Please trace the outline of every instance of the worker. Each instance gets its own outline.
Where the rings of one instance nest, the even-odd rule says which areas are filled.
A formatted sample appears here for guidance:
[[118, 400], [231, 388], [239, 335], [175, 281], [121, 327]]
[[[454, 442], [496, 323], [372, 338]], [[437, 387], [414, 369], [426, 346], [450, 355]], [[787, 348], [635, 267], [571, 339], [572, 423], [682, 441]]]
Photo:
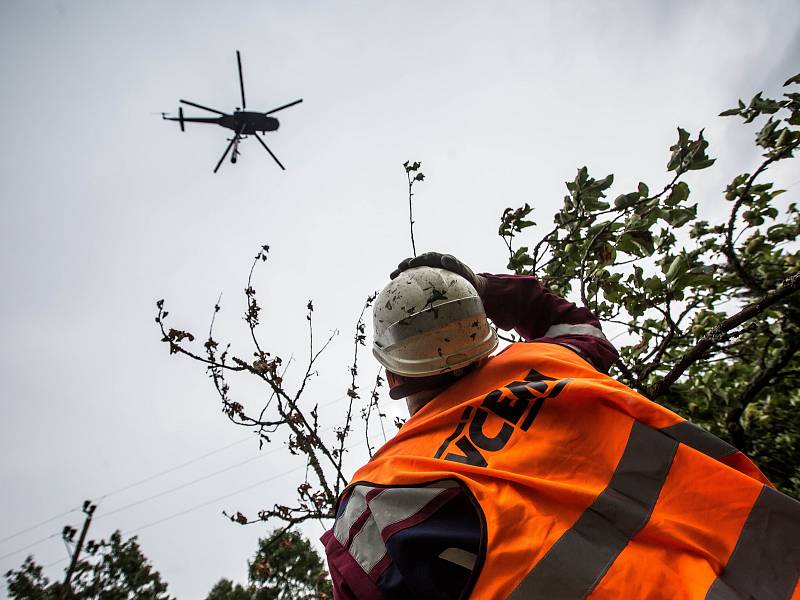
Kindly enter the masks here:
[[[323, 536], [336, 599], [442, 599], [705, 598], [800, 598], [800, 503], [779, 492], [747, 457], [725, 442], [606, 375], [618, 355], [593, 313], [547, 291], [534, 276], [477, 274], [451, 255], [431, 252], [402, 262], [374, 303], [374, 355], [385, 368], [392, 399], [405, 398], [411, 418], [356, 474], [338, 501], [334, 527]], [[489, 320], [499, 329], [516, 331], [525, 341], [512, 343], [496, 354], [498, 337]]]

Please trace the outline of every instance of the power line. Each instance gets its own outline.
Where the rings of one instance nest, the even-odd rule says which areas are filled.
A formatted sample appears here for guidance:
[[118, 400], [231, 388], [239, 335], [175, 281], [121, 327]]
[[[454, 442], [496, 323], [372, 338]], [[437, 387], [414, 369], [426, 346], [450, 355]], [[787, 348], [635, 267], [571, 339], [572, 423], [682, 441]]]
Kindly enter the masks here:
[[787, 186], [786, 187], [787, 190], [791, 188], [792, 188], [799, 183], [800, 183], [800, 179], [797, 180]]
[[180, 464], [157, 473], [112, 491], [101, 496], [97, 500], [97, 502], [137, 486], [195, 463], [235, 446], [243, 443], [243, 442], [252, 440], [252, 435], [237, 441], [209, 452]]
[[[206, 480], [244, 465], [266, 457], [283, 449], [281, 446], [277, 446], [257, 456], [249, 458], [219, 470], [183, 483], [163, 491], [133, 502], [108, 512], [104, 512], [94, 520], [101, 519], [152, 500], [169, 494], [199, 482]], [[320, 430], [322, 432], [326, 432], [334, 429], [341, 424], [335, 424]], [[330, 404], [336, 401], [332, 401]]]
[[0, 556], [0, 561], [11, 556], [15, 555], [55, 537], [61, 535], [61, 533], [57, 532], [34, 542], [7, 554]]
[[294, 472], [305, 468], [305, 465], [300, 465], [276, 475], [239, 489], [235, 491], [194, 506], [174, 514], [125, 532], [126, 536], [154, 526], [164, 522], [184, 515], [219, 501], [249, 490]]
[[[168, 516], [124, 532], [127, 536], [190, 513], [220, 501], [247, 491], [285, 476], [291, 473], [305, 469], [307, 465], [299, 465], [283, 472], [217, 497]], [[61, 534], [55, 533], [0, 557], [0, 560], [13, 556], [55, 537]], [[43, 568], [48, 568], [68, 560], [66, 557], [47, 564]], [[274, 448], [269, 452], [244, 462], [250, 462], [282, 449]], [[117, 509], [112, 512], [118, 512], [133, 505], [138, 504], [158, 496], [157, 495], [140, 501], [131, 505]], [[364, 445], [367, 441], [361, 441], [345, 449], [349, 450]], [[195, 481], [183, 484], [176, 489], [187, 486]], [[201, 479], [205, 479], [215, 474], [211, 474]], [[113, 513], [107, 513], [102, 516], [108, 516]], [[168, 491], [158, 495], [165, 495]]]
[[[263, 453], [227, 467], [181, 484], [102, 514], [95, 519], [101, 519], [179, 490], [198, 482], [203, 481], [280, 451], [284, 447], [278, 446]], [[109, 492], [98, 498], [97, 502], [131, 489], [162, 476], [176, 471], [252, 439], [250, 435], [237, 441], [226, 445], [189, 460]], [[299, 467], [262, 481], [227, 495], [189, 509], [185, 511], [139, 528], [137, 531], [203, 507], [214, 502], [242, 492], [304, 467]], [[0, 544], [79, 510], [78, 506], [55, 516], [30, 526], [0, 540]], [[53, 534], [0, 557], [1, 560], [24, 551], [58, 535]], [[346, 394], [318, 406], [322, 408], [335, 404], [348, 396]], [[319, 431], [324, 432], [335, 429], [338, 425], [334, 424]], [[367, 442], [362, 442], [351, 447], [356, 447]]]
[[42, 568], [49, 568], [56, 565], [57, 564], [70, 560], [70, 557], [65, 557], [52, 562], [42, 566], [44, 567]]
[[[283, 472], [234, 491], [168, 516], [125, 532], [125, 535], [129, 535], [184, 515], [219, 501], [239, 494], [299, 470], [305, 469], [307, 465], [300, 465]], [[345, 449], [348, 450], [366, 444], [364, 440]]]
[[240, 462], [198, 478], [192, 480], [158, 493], [128, 504], [110, 511], [102, 513], [96, 520], [101, 519], [144, 503], [150, 500], [158, 498], [187, 487], [196, 483], [206, 480], [244, 465], [264, 458], [282, 448], [275, 448], [267, 452]]
[[4, 538], [0, 539], [0, 543], [7, 541], [25, 533], [56, 520], [64, 517], [81, 509], [78, 507], [76, 507], [55, 516], [35, 524], [28, 527]]
[[[232, 443], [214, 450], [175, 466], [159, 472], [127, 485], [107, 493], [97, 498], [97, 502], [122, 492], [133, 488], [157, 478], [183, 468], [237, 445], [252, 439], [252, 435]], [[319, 406], [320, 409], [334, 404], [347, 397], [345, 394]], [[72, 511], [78, 510], [77, 508]]]
[[[142, 484], [200, 461], [211, 456], [247, 441], [252, 440], [252, 435], [211, 451], [200, 456], [132, 483], [107, 493], [100, 497], [97, 501], [102, 500]], [[51, 522], [62, 518], [72, 513], [80, 510], [80, 507], [75, 507], [69, 510], [37, 523], [8, 536], [4, 538], [0, 539], [0, 544]]]

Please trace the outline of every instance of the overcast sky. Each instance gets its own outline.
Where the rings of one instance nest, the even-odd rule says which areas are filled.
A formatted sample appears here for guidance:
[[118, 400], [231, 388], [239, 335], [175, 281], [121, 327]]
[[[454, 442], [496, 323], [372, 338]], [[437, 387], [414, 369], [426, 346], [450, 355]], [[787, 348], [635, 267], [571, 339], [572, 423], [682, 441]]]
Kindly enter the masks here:
[[[418, 188], [415, 207], [417, 248], [451, 251], [478, 270], [504, 272], [505, 248], [496, 231], [502, 209], [528, 202], [537, 208], [533, 218], [547, 227], [566, 190], [562, 184], [584, 163], [596, 177], [616, 173], [615, 193], [628, 192], [642, 179], [653, 188], [666, 183], [664, 168], [678, 124], [694, 132], [705, 126], [716, 166], [690, 178], [705, 215], [721, 214], [725, 207], [719, 192], [736, 172], [753, 168], [752, 131], [716, 114], [763, 88], [776, 93], [783, 80], [800, 70], [800, 14], [794, 1], [750, 2], [118, 2], [0, 1], [0, 128], [4, 140], [0, 173], [0, 304], [2, 411], [0, 422], [0, 539], [149, 476], [212, 452], [210, 457], [101, 500], [91, 536], [136, 532], [146, 553], [180, 599], [202, 598], [221, 576], [241, 581], [263, 526], [237, 527], [220, 516], [224, 508], [249, 513], [292, 496], [303, 469], [281, 449], [282, 439], [261, 453], [246, 431], [227, 422], [201, 365], [168, 355], [153, 321], [156, 299], [165, 297], [173, 324], [204, 336], [215, 300], [224, 293], [216, 332], [248, 356], [242, 293], [252, 257], [263, 242], [271, 245], [270, 261], [255, 276], [264, 307], [262, 333], [268, 350], [297, 358], [286, 377], [294, 389], [307, 353], [305, 303], [314, 298], [317, 336], [338, 328], [342, 331], [323, 359], [306, 401], [320, 402], [326, 427], [342, 421], [354, 323], [366, 294], [382, 287], [393, 266], [410, 252], [403, 161], [421, 160], [426, 179]], [[304, 103], [280, 113], [281, 128], [266, 139], [287, 170], [282, 173], [252, 138], [243, 143], [241, 160], [211, 173], [226, 144], [227, 131], [213, 125], [179, 126], [160, 120], [159, 111], [177, 111], [179, 97], [227, 111], [239, 105], [235, 50], [242, 51], [248, 108], [265, 111], [301, 97]], [[0, 544], [0, 557], [82, 522], [75, 511]], [[62, 578], [68, 552], [57, 535], [30, 548], [50, 577]], [[256, 407], [264, 390], [233, 380], [233, 398]], [[360, 361], [364, 388], [379, 369], [366, 348]], [[800, 173], [783, 170], [773, 174], [784, 187], [800, 179]], [[367, 456], [363, 444], [350, 452], [350, 472]], [[23, 562], [22, 551], [0, 560], [2, 572]], [[126, 509], [130, 504], [206, 476], [194, 484]], [[316, 522], [303, 530], [315, 540], [323, 531]], [[384, 398], [390, 416], [404, 408]], [[213, 500], [249, 486], [254, 487], [230, 498]]]

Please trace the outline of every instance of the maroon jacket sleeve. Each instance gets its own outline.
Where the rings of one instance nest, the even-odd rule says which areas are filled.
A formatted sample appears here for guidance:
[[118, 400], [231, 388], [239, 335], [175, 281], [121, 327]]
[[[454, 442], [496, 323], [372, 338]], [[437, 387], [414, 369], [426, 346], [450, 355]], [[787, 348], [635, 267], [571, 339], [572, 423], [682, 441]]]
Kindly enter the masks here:
[[572, 349], [602, 372], [606, 372], [618, 357], [618, 352], [603, 334], [598, 320], [592, 312], [584, 307], [580, 307], [546, 290], [535, 277], [519, 275], [496, 275], [481, 273], [486, 279], [486, 286], [481, 295], [487, 315], [499, 329], [514, 330], [527, 341], [556, 343]]

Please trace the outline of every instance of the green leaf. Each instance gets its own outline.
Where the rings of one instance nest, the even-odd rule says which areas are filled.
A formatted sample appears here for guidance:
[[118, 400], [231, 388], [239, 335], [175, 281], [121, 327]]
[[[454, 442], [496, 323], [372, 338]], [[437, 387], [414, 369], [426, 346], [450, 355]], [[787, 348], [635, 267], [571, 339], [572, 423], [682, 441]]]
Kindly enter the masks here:
[[676, 228], [681, 227], [696, 217], [696, 205], [690, 208], [674, 208], [661, 211], [661, 216], [667, 223]]
[[786, 86], [797, 83], [800, 84], [800, 74], [798, 74], [788, 79], [783, 85]]
[[665, 201], [665, 204], [669, 206], [675, 206], [685, 201], [689, 196], [690, 191], [689, 187], [686, 183], [681, 181], [673, 186], [668, 197]]
[[651, 256], [654, 252], [654, 242], [652, 234], [646, 230], [636, 230], [634, 231], [628, 231], [618, 238], [616, 245], [618, 251], [624, 252], [631, 255], [642, 257]]
[[661, 278], [654, 276], [652, 276], [644, 280], [644, 288], [651, 292], [660, 292], [663, 288], [663, 282]]
[[674, 258], [666, 274], [667, 280], [672, 281], [676, 279], [686, 268], [687, 264], [686, 257], [682, 254]]
[[639, 192], [631, 192], [633, 193], [624, 194], [619, 196], [614, 200], [614, 204], [615, 208], [620, 209], [624, 209], [629, 207], [635, 204], [641, 197]]

